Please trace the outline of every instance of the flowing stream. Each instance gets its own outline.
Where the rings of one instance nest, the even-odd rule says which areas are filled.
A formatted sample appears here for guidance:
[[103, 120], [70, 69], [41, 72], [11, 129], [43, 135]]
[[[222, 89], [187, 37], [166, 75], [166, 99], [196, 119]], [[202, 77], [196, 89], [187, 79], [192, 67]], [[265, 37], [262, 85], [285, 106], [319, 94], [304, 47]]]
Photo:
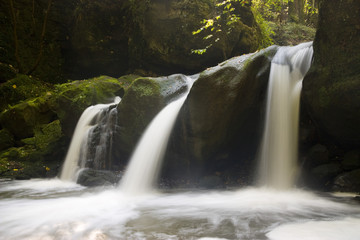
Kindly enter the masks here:
[[98, 188], [85, 188], [74, 183], [61, 181], [57, 179], [49, 180], [39, 180], [35, 179], [24, 181], [0, 181], [0, 240], [36, 240], [40, 239], [51, 240], [59, 239], [104, 240], [124, 239], [131, 240], [179, 240], [183, 239], [218, 240], [268, 240], [356, 240], [360, 239], [360, 209], [358, 204], [352, 203], [348, 197], [336, 197], [332, 195], [322, 196], [313, 193], [297, 190], [280, 191], [263, 188], [252, 188], [233, 191], [214, 191], [174, 192], [143, 195], [133, 195], [125, 194], [116, 187]]

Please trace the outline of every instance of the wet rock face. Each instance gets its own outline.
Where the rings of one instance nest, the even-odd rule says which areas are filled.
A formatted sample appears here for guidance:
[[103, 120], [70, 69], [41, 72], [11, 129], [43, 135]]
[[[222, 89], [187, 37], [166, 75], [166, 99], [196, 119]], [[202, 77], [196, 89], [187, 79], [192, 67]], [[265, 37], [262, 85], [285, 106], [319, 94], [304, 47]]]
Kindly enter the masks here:
[[360, 115], [360, 36], [360, 1], [345, 0], [347, 1], [323, 1], [320, 8], [318, 28], [314, 42], [314, 62], [303, 82], [303, 92], [302, 97], [303, 103], [314, 123], [323, 137], [331, 137], [328, 139], [341, 145], [360, 146], [360, 127], [359, 123]]
[[264, 104], [271, 60], [277, 49], [276, 47], [271, 47], [257, 53], [233, 58], [201, 73], [199, 78], [194, 84], [180, 112], [169, 146], [168, 154], [165, 159], [164, 176], [172, 178], [176, 176], [180, 178], [187, 177], [200, 177], [218, 172], [218, 176], [224, 177], [245, 176], [249, 179], [249, 173], [253, 171], [257, 147], [260, 141], [261, 131], [261, 122], [265, 108]]

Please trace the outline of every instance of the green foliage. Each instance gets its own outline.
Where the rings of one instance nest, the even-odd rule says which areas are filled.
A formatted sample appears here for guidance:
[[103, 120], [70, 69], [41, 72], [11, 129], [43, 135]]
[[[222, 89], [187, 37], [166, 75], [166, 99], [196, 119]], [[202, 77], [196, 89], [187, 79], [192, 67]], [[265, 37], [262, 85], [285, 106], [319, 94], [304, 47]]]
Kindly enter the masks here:
[[302, 42], [306, 42], [311, 41], [315, 38], [316, 29], [312, 27], [297, 23], [292, 22], [288, 22], [284, 24], [280, 25], [278, 25], [270, 21], [269, 25], [273, 32], [271, 35], [275, 44], [283, 46], [290, 45], [296, 45]]
[[265, 48], [273, 44], [274, 42], [271, 36], [275, 34], [273, 30], [269, 24], [269, 22], [265, 20], [258, 10], [254, 7], [252, 7], [252, 11], [254, 15], [256, 21], [259, 26], [261, 33], [262, 36], [260, 42], [259, 49]]
[[236, 12], [236, 4], [240, 4], [240, 6], [244, 6], [250, 2], [247, 0], [227, 0], [223, 1], [215, 0], [215, 11], [216, 13], [214, 17], [209, 19], [205, 19], [201, 21], [202, 26], [198, 29], [192, 32], [193, 36], [201, 33], [206, 34], [203, 38], [208, 43], [206, 47], [201, 49], [192, 49], [191, 52], [192, 53], [201, 55], [207, 52], [208, 49], [210, 48], [226, 35], [230, 34], [237, 23], [241, 20], [240, 16]]
[[267, 20], [273, 21], [277, 21], [281, 22], [286, 14], [287, 14], [289, 2], [293, 2], [295, 0], [253, 0], [252, 2], [252, 6], [253, 10], [261, 14], [262, 17]]

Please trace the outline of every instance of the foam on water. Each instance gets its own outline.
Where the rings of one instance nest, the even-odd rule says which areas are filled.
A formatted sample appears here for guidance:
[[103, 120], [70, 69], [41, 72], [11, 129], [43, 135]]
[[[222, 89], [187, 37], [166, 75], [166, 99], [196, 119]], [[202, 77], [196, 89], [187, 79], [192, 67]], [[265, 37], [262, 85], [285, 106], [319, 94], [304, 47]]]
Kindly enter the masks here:
[[[358, 206], [344, 203], [321, 197], [312, 193], [298, 190], [288, 191], [278, 191], [266, 189], [245, 189], [237, 191], [187, 192], [167, 194], [163, 193], [134, 196], [122, 193], [119, 189], [111, 187], [104, 189], [82, 189], [75, 185], [64, 185], [54, 180], [48, 181], [32, 180], [21, 183], [17, 182], [0, 182], [0, 210], [1, 214], [0, 223], [0, 239], [154, 239], [231, 239], [266, 240], [270, 236], [279, 237], [278, 232], [291, 231], [296, 237], [298, 228], [286, 224], [313, 223], [324, 223], [329, 224], [330, 229], [334, 226], [346, 226], [342, 222], [351, 222], [352, 227], [360, 228], [360, 210]], [[54, 195], [55, 190], [51, 190], [51, 183], [58, 184], [57, 188], [61, 195]], [[299, 229], [309, 230], [309, 237], [314, 229], [308, 229], [306, 224], [302, 229], [301, 224]], [[23, 191], [32, 185], [30, 196]], [[345, 238], [332, 238], [338, 240]], [[23, 195], [17, 195], [21, 191]], [[300, 236], [306, 236], [304, 232]]]
[[276, 228], [266, 235], [269, 239], [274, 240], [335, 240], [360, 240], [360, 233], [359, 229], [360, 225], [360, 219], [356, 218], [345, 218], [341, 219], [332, 221], [310, 221], [303, 223], [285, 224], [280, 226]]

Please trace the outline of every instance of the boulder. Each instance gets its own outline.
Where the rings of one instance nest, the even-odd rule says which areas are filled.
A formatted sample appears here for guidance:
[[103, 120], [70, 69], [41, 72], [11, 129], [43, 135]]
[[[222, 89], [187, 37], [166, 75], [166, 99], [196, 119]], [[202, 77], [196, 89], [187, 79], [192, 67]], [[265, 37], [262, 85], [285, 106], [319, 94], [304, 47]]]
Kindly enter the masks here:
[[310, 183], [312, 186], [319, 187], [322, 189], [328, 189], [331, 187], [333, 180], [336, 176], [342, 172], [342, 169], [340, 164], [336, 163], [328, 163], [330, 164], [325, 164], [318, 166], [313, 169], [312, 169], [310, 174], [311, 176], [312, 182]]
[[117, 108], [118, 112], [118, 127], [116, 144], [118, 152], [115, 153], [118, 158], [126, 162], [130, 156], [136, 144], [139, 140], [145, 129], [158, 112], [169, 102], [177, 98], [187, 90], [187, 76], [180, 74], [176, 74], [165, 77], [149, 78], [140, 77], [133, 82], [127, 90], [122, 100]]
[[59, 85], [57, 85], [53, 93], [51, 93], [51, 98], [49, 103], [53, 112], [55, 112], [62, 125], [63, 132], [69, 137], [71, 137], [78, 120], [85, 109], [90, 106], [101, 103], [109, 103], [114, 101], [115, 96], [120, 96], [121, 98], [124, 94], [124, 87], [125, 83], [122, 80], [106, 76], [101, 76], [95, 78], [84, 80], [79, 80]]
[[346, 153], [345, 154], [343, 158], [343, 161], [341, 162], [342, 166], [345, 170], [353, 170], [359, 168], [360, 168], [360, 151], [358, 150], [353, 150]]
[[354, 192], [359, 193], [360, 191], [360, 169], [357, 169], [346, 173], [340, 174], [342, 175], [337, 176], [334, 182], [333, 189], [331, 190], [335, 191], [350, 192]]
[[329, 159], [329, 152], [326, 146], [325, 146], [321, 144], [317, 144], [310, 148], [308, 155], [309, 161], [309, 165], [314, 166], [318, 166], [322, 164], [328, 163]]
[[109, 171], [99, 170], [87, 169], [83, 169], [79, 174], [77, 181], [77, 183], [82, 185], [84, 186], [91, 187], [100, 186], [113, 185], [118, 183], [120, 179], [120, 176], [119, 176], [113, 172]]
[[166, 157], [164, 175], [169, 178], [178, 177], [183, 178], [185, 173], [192, 177], [204, 174], [208, 175], [218, 171], [223, 171], [230, 168], [239, 170], [236, 174], [240, 174], [241, 168], [243, 172], [253, 171], [255, 155], [261, 137], [262, 121], [264, 116], [266, 92], [272, 56], [277, 52], [277, 47], [273, 46], [254, 54], [245, 55], [227, 60], [215, 67], [208, 69], [201, 73], [198, 79], [194, 84], [181, 110], [170, 141], [168, 153]]
[[0, 114], [0, 123], [2, 127], [7, 129], [13, 134], [16, 139], [21, 139], [34, 136], [34, 128], [39, 125], [48, 123], [55, 119], [55, 114], [50, 108], [49, 104], [45, 98], [40, 97], [33, 100], [28, 100], [11, 107]]
[[359, 123], [360, 115], [360, 35], [360, 20], [359, 16], [360, 8], [360, 1], [345, 0], [343, 1], [322, 1], [320, 9], [318, 27], [313, 45], [314, 49], [314, 61], [308, 73], [303, 82], [302, 101], [310, 116], [323, 138], [344, 146], [360, 146], [360, 127]]
[[44, 95], [48, 91], [52, 89], [50, 85], [40, 80], [33, 77], [20, 74], [0, 85], [0, 112], [12, 105], [15, 105], [22, 101], [32, 98], [35, 98]]
[[33, 137], [24, 139], [21, 140], [22, 147], [13, 147], [5, 149], [0, 155], [0, 167], [1, 177], [7, 177], [19, 179], [25, 179], [43, 177], [53, 177], [57, 175], [59, 169], [58, 169], [64, 157], [67, 145], [61, 130], [61, 126], [59, 120], [56, 120], [51, 123], [37, 126], [34, 131], [35, 133]]

